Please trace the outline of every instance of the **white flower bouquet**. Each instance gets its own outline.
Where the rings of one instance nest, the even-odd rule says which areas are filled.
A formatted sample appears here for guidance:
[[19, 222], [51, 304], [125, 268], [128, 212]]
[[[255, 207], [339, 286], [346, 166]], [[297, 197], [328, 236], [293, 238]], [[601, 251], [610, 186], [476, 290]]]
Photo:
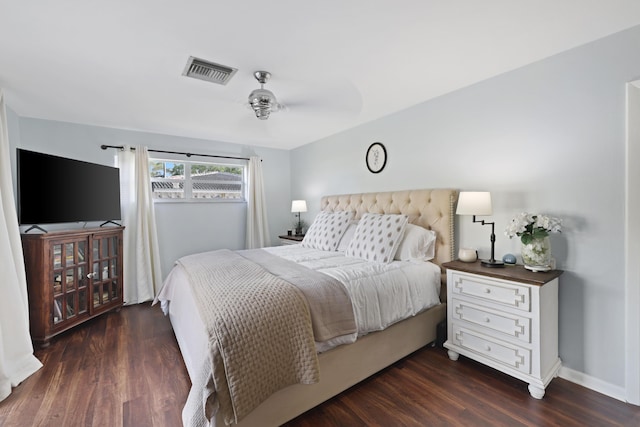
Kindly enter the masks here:
[[511, 238], [515, 236], [519, 236], [523, 244], [526, 245], [537, 239], [545, 238], [552, 232], [560, 232], [562, 220], [557, 218], [544, 215], [522, 212], [516, 216], [505, 229], [505, 235]]

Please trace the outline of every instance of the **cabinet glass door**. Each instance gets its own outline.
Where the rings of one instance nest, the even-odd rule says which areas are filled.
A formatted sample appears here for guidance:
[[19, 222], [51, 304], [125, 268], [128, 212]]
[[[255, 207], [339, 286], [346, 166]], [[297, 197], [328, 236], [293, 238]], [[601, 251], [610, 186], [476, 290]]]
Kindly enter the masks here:
[[52, 247], [52, 263], [53, 267], [52, 280], [53, 301], [52, 320], [55, 326], [68, 320], [72, 320], [80, 314], [88, 312], [86, 297], [87, 280], [86, 275], [86, 258], [87, 240], [77, 240], [79, 241], [53, 242]]
[[111, 303], [117, 301], [121, 298], [119, 285], [118, 255], [119, 241], [117, 236], [104, 237], [94, 238], [92, 242], [93, 246], [92, 252], [94, 256], [92, 268], [92, 278], [93, 282], [92, 291], [92, 302], [94, 309]]
[[53, 301], [52, 320], [55, 325], [61, 322], [65, 319], [63, 313], [64, 299], [63, 276], [64, 274], [62, 258], [62, 252], [63, 244], [52, 244], [52, 257], [53, 273], [51, 278], [52, 280], [51, 284], [54, 297]]

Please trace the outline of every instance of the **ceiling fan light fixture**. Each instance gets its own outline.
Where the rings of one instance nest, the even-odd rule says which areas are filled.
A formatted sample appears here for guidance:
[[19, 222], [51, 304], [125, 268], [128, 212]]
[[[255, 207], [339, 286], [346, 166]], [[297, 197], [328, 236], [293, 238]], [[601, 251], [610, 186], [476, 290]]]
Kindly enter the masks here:
[[253, 106], [257, 105], [260, 106], [265, 106], [272, 107], [278, 104], [274, 94], [270, 91], [262, 88], [261, 89], [257, 89], [251, 92], [248, 99], [250, 104]]
[[251, 92], [248, 98], [249, 104], [254, 111], [257, 118], [261, 120], [265, 120], [269, 118], [270, 113], [279, 111], [281, 106], [277, 101], [276, 97], [271, 91], [264, 89], [264, 85], [272, 75], [268, 72], [264, 71], [254, 71], [254, 76], [261, 85], [261, 89], [256, 89]]

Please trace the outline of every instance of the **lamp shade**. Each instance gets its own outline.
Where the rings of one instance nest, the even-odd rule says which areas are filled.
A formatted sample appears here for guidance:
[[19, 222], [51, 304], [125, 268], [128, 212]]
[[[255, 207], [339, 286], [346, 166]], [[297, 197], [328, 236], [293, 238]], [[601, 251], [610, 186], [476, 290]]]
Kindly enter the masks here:
[[485, 215], [492, 215], [492, 205], [490, 192], [460, 192], [457, 205], [456, 214], [461, 215], [476, 215], [480, 216]]
[[307, 212], [307, 208], [306, 201], [304, 200], [293, 200], [292, 203], [291, 208], [291, 212]]

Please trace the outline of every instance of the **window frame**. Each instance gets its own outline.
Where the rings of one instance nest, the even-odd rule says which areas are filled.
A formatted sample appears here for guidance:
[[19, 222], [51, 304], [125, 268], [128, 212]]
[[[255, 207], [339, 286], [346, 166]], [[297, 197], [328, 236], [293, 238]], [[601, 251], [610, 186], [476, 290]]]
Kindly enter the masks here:
[[[244, 160], [218, 162], [207, 160], [179, 159], [168, 157], [153, 157], [149, 156], [149, 176], [153, 203], [246, 203], [248, 192], [248, 162]], [[242, 171], [240, 198], [197, 198], [193, 197], [193, 182], [191, 172], [191, 165], [208, 165], [220, 167], [227, 167], [240, 168]], [[168, 162], [176, 164], [184, 164], [184, 184], [183, 186], [184, 198], [159, 198], [153, 196], [153, 183], [167, 178], [152, 178], [150, 166], [152, 162]]]

